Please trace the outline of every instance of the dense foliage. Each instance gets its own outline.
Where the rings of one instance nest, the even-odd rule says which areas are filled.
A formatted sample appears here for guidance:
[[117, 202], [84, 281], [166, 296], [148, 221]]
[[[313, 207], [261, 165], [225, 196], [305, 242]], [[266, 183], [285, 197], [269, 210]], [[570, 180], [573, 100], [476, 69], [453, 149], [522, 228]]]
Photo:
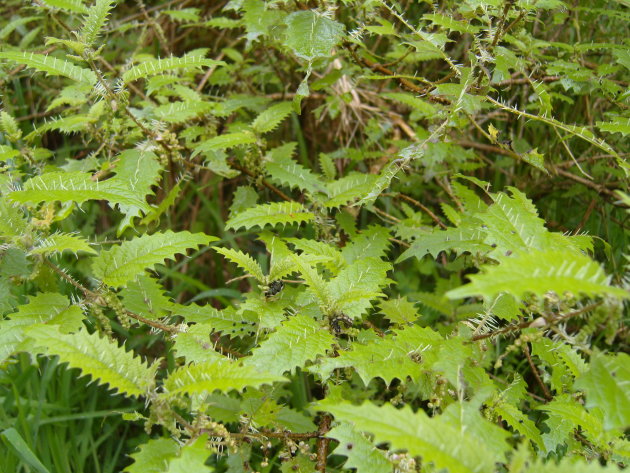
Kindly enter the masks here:
[[224, 1], [6, 0], [0, 7], [0, 370], [0, 470], [4, 472], [411, 472], [614, 472], [630, 463], [630, 364], [627, 321], [628, 175], [630, 120], [628, 8], [627, 0], [446, 0], [436, 3], [407, 0], [236, 0]]

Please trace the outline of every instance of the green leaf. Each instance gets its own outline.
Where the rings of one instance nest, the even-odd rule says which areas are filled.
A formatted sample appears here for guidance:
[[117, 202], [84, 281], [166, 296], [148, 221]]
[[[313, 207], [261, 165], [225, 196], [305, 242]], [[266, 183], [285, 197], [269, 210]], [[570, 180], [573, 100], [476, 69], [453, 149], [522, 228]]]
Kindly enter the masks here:
[[195, 147], [192, 157], [196, 156], [197, 154], [221, 150], [226, 150], [233, 147], [255, 143], [256, 141], [256, 136], [248, 130], [243, 132], [238, 132], [219, 135], [204, 141]]
[[352, 423], [356, 429], [373, 433], [376, 443], [390, 442], [392, 450], [405, 449], [413, 456], [418, 455], [422, 457], [423, 463], [433, 463], [438, 470], [446, 469], [451, 473], [473, 473], [494, 471], [496, 452], [488, 451], [477, 435], [473, 435], [465, 428], [460, 429], [438, 417], [430, 418], [421, 410], [414, 413], [409, 407], [397, 409], [388, 404], [378, 407], [369, 403], [357, 406], [344, 402], [329, 402], [325, 400], [317, 403], [318, 408], [332, 413], [337, 420]]
[[75, 254], [82, 252], [90, 254], [97, 254], [97, 253], [84, 238], [76, 234], [56, 233], [37, 243], [34, 248], [30, 250], [30, 254], [54, 255], [52, 254], [62, 253], [65, 251], [69, 251]]
[[155, 116], [160, 120], [170, 123], [176, 124], [185, 122], [208, 113], [216, 106], [212, 102], [196, 101], [186, 101], [184, 102], [173, 102], [156, 107], [154, 111]]
[[100, 384], [108, 384], [110, 389], [116, 389], [118, 393], [133, 396], [146, 395], [153, 386], [158, 363], [148, 366], [138, 357], [134, 357], [133, 352], [128, 352], [117, 344], [105, 338], [101, 338], [97, 333], [89, 334], [85, 329], [73, 334], [62, 334], [46, 326], [34, 326], [27, 331], [28, 336], [34, 340], [36, 346], [45, 348], [45, 353], [49, 355], [58, 355], [62, 363], [68, 363], [71, 368], [80, 368], [84, 375], [89, 375]]
[[118, 233], [130, 225], [133, 218], [139, 216], [141, 212], [148, 213], [152, 208], [146, 203], [146, 196], [153, 194], [151, 187], [156, 184], [162, 168], [153, 152], [142, 152], [135, 150], [126, 150], [119, 155], [119, 159], [115, 168], [116, 176], [101, 182], [93, 179], [91, 174], [79, 171], [67, 172], [51, 172], [29, 179], [24, 185], [24, 190], [10, 192], [9, 197], [16, 202], [27, 203], [52, 202], [56, 201], [81, 203], [90, 200], [107, 200], [110, 206], [117, 206], [126, 216], [119, 226]]
[[28, 303], [18, 306], [17, 311], [8, 315], [9, 320], [0, 320], [0, 361], [4, 361], [9, 356], [22, 348], [21, 344], [26, 338], [24, 330], [31, 326], [45, 324], [50, 328], [55, 325], [64, 333], [76, 331], [82, 326], [83, 315], [81, 309], [77, 306], [71, 306], [67, 298], [61, 294], [48, 292], [30, 296]]
[[285, 44], [292, 49], [297, 56], [307, 60], [311, 61], [318, 57], [329, 57], [331, 49], [335, 47], [344, 31], [343, 25], [314, 10], [293, 12], [284, 19], [287, 26]]
[[215, 248], [216, 251], [226, 257], [230, 261], [236, 264], [243, 269], [250, 275], [260, 282], [264, 281], [265, 278], [261, 267], [252, 257], [240, 251], [226, 248]]
[[215, 469], [204, 465], [211, 453], [206, 446], [209, 440], [207, 433], [200, 436], [192, 443], [182, 447], [177, 458], [172, 459], [169, 464], [166, 473], [210, 473], [215, 471]]
[[319, 356], [325, 354], [331, 347], [334, 342], [334, 337], [317, 322], [307, 315], [299, 314], [291, 317], [257, 348], [253, 349], [252, 356], [245, 359], [243, 364], [278, 376], [288, 371], [292, 371], [297, 367], [304, 367], [307, 361], [314, 360]]
[[416, 306], [406, 298], [399, 297], [398, 298], [385, 300], [379, 303], [380, 311], [390, 322], [401, 325], [413, 322], [417, 319], [419, 315]]
[[605, 414], [603, 418], [605, 430], [616, 429], [625, 430], [630, 424], [630, 356], [625, 353], [617, 353], [613, 355], [594, 354], [591, 359], [588, 371], [578, 378], [575, 383], [575, 388], [584, 390], [586, 394], [586, 407], [590, 410], [598, 408]]
[[517, 432], [538, 447], [542, 452], [546, 451], [540, 431], [536, 427], [533, 421], [531, 420], [514, 405], [507, 402], [501, 402], [496, 405], [493, 405], [492, 408], [503, 420]]
[[330, 198], [323, 204], [329, 208], [337, 208], [347, 204], [352, 201], [365, 197], [374, 186], [379, 177], [372, 174], [352, 173], [347, 176], [331, 182], [327, 185]]
[[258, 226], [262, 228], [268, 225], [273, 226], [280, 224], [287, 225], [285, 224], [300, 223], [310, 221], [315, 218], [314, 214], [306, 210], [300, 203], [294, 202], [275, 202], [268, 204], [261, 204], [247, 209], [230, 218], [226, 223], [226, 229], [238, 230], [242, 227], [249, 229]]
[[174, 259], [175, 255], [184, 253], [189, 249], [202, 245], [206, 245], [218, 238], [199, 233], [193, 234], [187, 231], [176, 232], [168, 231], [151, 235], [143, 235], [101, 252], [92, 262], [92, 269], [94, 276], [109, 286], [118, 287], [124, 285], [139, 275], [143, 274], [146, 269], [152, 268], [157, 264], [162, 264], [168, 259]]
[[374, 378], [382, 378], [388, 386], [395, 378], [405, 382], [406, 376], [416, 380], [420, 375], [432, 362], [431, 348], [439, 346], [442, 342], [442, 337], [431, 329], [416, 326], [412, 326], [396, 332], [394, 336], [390, 335], [386, 337], [373, 340], [366, 344], [355, 342], [350, 345], [349, 350], [339, 352], [339, 356], [323, 359], [318, 365], [310, 367], [309, 371], [319, 374], [323, 379], [329, 378], [333, 370], [339, 368], [354, 368], [366, 386]]
[[167, 466], [171, 459], [175, 458], [179, 451], [180, 447], [176, 440], [168, 438], [154, 438], [145, 443], [140, 445], [138, 451], [129, 455], [134, 460], [133, 464], [125, 468], [124, 472], [129, 473], [164, 473]]
[[152, 320], [157, 320], [167, 315], [172, 308], [173, 303], [170, 300], [164, 293], [164, 289], [155, 279], [148, 276], [141, 275], [136, 277], [136, 279], [128, 284], [120, 293], [124, 303], [124, 307], [130, 311]]
[[39, 72], [43, 72], [51, 76], [61, 76], [69, 78], [79, 82], [84, 82], [94, 86], [97, 80], [95, 73], [91, 70], [79, 67], [68, 61], [51, 56], [41, 54], [24, 52], [0, 52], [0, 59], [6, 59], [21, 65], [34, 69]]
[[180, 57], [172, 57], [164, 59], [156, 59], [143, 62], [133, 67], [124, 73], [122, 77], [125, 82], [129, 82], [143, 78], [146, 78], [155, 75], [161, 74], [168, 71], [194, 69], [205, 67], [214, 67], [222, 65], [227, 65], [222, 61], [218, 61], [206, 58], [201, 55], [191, 54]]
[[289, 157], [278, 157], [264, 162], [265, 169], [273, 182], [292, 188], [296, 188], [307, 191], [312, 194], [320, 193], [327, 194], [327, 190], [320, 178], [309, 169], [304, 167], [297, 163]]
[[285, 381], [285, 378], [248, 366], [241, 366], [235, 362], [221, 361], [216, 360], [180, 367], [168, 376], [164, 382], [164, 389], [169, 396], [184, 394], [196, 394], [211, 393], [217, 390], [224, 392], [234, 390], [241, 391], [248, 386], [256, 387], [275, 382]]
[[482, 273], [469, 276], [471, 283], [450, 291], [446, 294], [449, 299], [456, 299], [480, 295], [489, 301], [502, 292], [511, 294], [520, 299], [529, 293], [540, 297], [552, 290], [561, 297], [566, 293], [579, 294], [590, 296], [608, 295], [620, 298], [628, 298], [629, 294], [624, 290], [609, 285], [610, 277], [607, 277], [597, 262], [585, 255], [568, 251], [545, 250], [541, 251], [535, 250], [502, 259], [500, 265], [487, 265], [482, 267]]
[[459, 227], [442, 230], [434, 229], [432, 233], [418, 234], [412, 245], [399, 256], [397, 262], [401, 262], [409, 258], [414, 256], [418, 259], [422, 259], [425, 255], [430, 254], [433, 258], [437, 258], [442, 251], [453, 251], [459, 254], [466, 252], [473, 254], [488, 252], [492, 248], [483, 242], [485, 235], [478, 224], [476, 227], [472, 223], [464, 224]]
[[602, 131], [610, 133], [620, 133], [624, 137], [630, 135], [630, 118], [619, 117], [615, 117], [612, 121], [608, 122], [596, 122], [597, 127]]
[[331, 296], [327, 282], [323, 279], [312, 265], [302, 257], [297, 255], [292, 255], [291, 257], [297, 269], [308, 286], [310, 291], [317, 297], [321, 306], [326, 306], [330, 304]]
[[116, 4], [118, 0], [96, 0], [93, 6], [89, 8], [79, 35], [80, 41], [91, 47], [95, 42], [105, 25], [110, 12]]
[[272, 131], [284, 120], [290, 115], [293, 109], [291, 102], [281, 102], [273, 105], [258, 115], [251, 125], [255, 133], [264, 134]]
[[394, 464], [385, 456], [385, 452], [376, 448], [371, 441], [367, 439], [364, 435], [354, 430], [351, 424], [346, 422], [342, 422], [327, 433], [325, 437], [335, 439], [340, 443], [334, 451], [334, 454], [348, 457], [344, 467], [357, 469], [357, 473], [391, 473], [394, 468]]
[[352, 318], [359, 318], [371, 305], [371, 300], [382, 295], [381, 289], [391, 282], [386, 276], [391, 267], [391, 263], [372, 257], [367, 257], [356, 260], [351, 264], [342, 269], [337, 276], [328, 283], [328, 289], [332, 300], [337, 310]]

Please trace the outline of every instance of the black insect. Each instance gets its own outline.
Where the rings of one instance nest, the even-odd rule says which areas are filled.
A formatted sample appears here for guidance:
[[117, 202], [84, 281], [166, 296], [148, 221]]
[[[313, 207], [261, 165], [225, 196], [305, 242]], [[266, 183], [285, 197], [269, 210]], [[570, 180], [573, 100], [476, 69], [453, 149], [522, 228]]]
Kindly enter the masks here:
[[280, 292], [281, 292], [284, 287], [284, 282], [281, 280], [275, 280], [270, 283], [267, 289], [264, 293], [264, 294], [266, 298], [270, 298], [276, 295]]
[[352, 319], [346, 315], [342, 313], [334, 313], [330, 318], [330, 326], [333, 332], [338, 335], [343, 331], [343, 326], [347, 327], [351, 327], [353, 323]]

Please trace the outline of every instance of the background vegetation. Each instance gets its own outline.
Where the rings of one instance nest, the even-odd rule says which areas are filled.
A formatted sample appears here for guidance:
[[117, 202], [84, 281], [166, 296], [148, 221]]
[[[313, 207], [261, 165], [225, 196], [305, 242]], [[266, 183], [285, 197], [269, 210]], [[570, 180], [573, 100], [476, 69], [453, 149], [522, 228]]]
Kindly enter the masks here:
[[345, 472], [614, 472], [629, 463], [630, 391], [627, 318], [628, 181], [629, 85], [628, 1], [617, 0], [305, 1], [222, 1], [6, 0], [0, 7], [0, 392], [0, 472]]

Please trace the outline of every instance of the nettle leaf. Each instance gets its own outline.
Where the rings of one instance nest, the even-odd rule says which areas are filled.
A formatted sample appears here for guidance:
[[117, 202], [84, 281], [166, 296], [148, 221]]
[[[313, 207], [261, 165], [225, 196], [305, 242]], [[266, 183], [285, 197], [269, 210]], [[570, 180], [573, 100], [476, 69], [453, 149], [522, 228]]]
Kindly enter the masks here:
[[395, 378], [404, 381], [408, 376], [415, 380], [428, 368], [435, 359], [435, 355], [430, 353], [433, 347], [439, 348], [443, 340], [439, 334], [428, 328], [423, 328], [415, 325], [395, 332], [395, 334], [373, 340], [366, 344], [355, 342], [351, 343], [349, 351], [339, 351], [339, 356], [321, 360], [319, 364], [308, 368], [310, 372], [317, 373], [324, 379], [328, 379], [334, 369], [353, 367], [366, 386], [374, 378], [382, 378], [388, 386]]
[[293, 110], [293, 106], [292, 102], [282, 102], [273, 105], [258, 115], [251, 125], [252, 129], [259, 134], [264, 134], [272, 131], [283, 121], [290, 115]]
[[349, 265], [359, 258], [369, 257], [382, 258], [386, 257], [387, 252], [391, 245], [389, 238], [390, 234], [387, 228], [377, 225], [372, 225], [350, 240], [342, 250], [342, 256]]
[[120, 293], [126, 309], [149, 319], [158, 319], [168, 315], [173, 305], [169, 298], [164, 294], [164, 289], [157, 280], [148, 276], [141, 275], [127, 285]]
[[507, 252], [514, 252], [528, 248], [541, 249], [548, 249], [548, 232], [544, 225], [544, 220], [540, 219], [536, 209], [531, 201], [521, 192], [515, 188], [509, 188], [512, 194], [512, 198], [503, 193], [491, 195], [495, 203], [489, 206], [486, 213], [476, 215], [484, 224], [484, 229], [487, 234], [485, 243], [493, 246], [494, 250], [489, 255], [494, 258], [502, 256]]
[[60, 253], [67, 251], [74, 253], [75, 255], [80, 252], [91, 254], [98, 254], [84, 238], [77, 234], [55, 233], [38, 242], [30, 251], [31, 254], [35, 254], [50, 255]]
[[207, 433], [200, 436], [192, 443], [182, 447], [177, 458], [172, 459], [169, 463], [167, 473], [189, 473], [193, 471], [197, 473], [211, 473], [217, 470], [204, 464], [212, 453], [207, 446], [209, 439]]
[[293, 12], [284, 19], [287, 26], [285, 44], [292, 49], [297, 56], [307, 60], [311, 61], [318, 57], [328, 57], [332, 48], [336, 46], [344, 31], [344, 25], [330, 19], [323, 14], [312, 10]]
[[119, 160], [115, 168], [116, 176], [101, 182], [93, 179], [91, 174], [79, 171], [67, 172], [52, 172], [31, 178], [24, 185], [24, 189], [10, 193], [9, 197], [16, 202], [27, 203], [54, 202], [54, 201], [82, 203], [89, 200], [106, 200], [112, 207], [117, 205], [126, 216], [119, 226], [119, 233], [131, 224], [133, 218], [139, 216], [141, 212], [148, 213], [151, 209], [145, 197], [152, 194], [151, 187], [156, 184], [161, 168], [156, 155], [151, 152], [142, 152], [135, 150], [127, 150], [119, 155]]
[[37, 324], [45, 324], [49, 327], [56, 326], [64, 333], [76, 331], [82, 326], [83, 315], [81, 309], [77, 306], [71, 306], [68, 298], [60, 294], [48, 292], [30, 296], [28, 303], [18, 306], [17, 311], [7, 315], [8, 319], [0, 320], [0, 363], [9, 356], [22, 348], [21, 342], [26, 338], [24, 330]]
[[629, 294], [625, 290], [609, 286], [610, 280], [598, 263], [585, 255], [568, 251], [542, 250], [535, 250], [502, 259], [499, 265], [486, 265], [482, 267], [482, 273], [469, 276], [471, 283], [450, 291], [446, 295], [451, 299], [456, 299], [480, 295], [489, 301], [502, 292], [511, 294], [518, 298], [523, 298], [528, 294], [542, 296], [551, 290], [562, 297], [566, 293], [594, 296], [607, 295], [620, 298], [628, 298]]
[[214, 328], [212, 324], [201, 324], [197, 323], [189, 326], [186, 332], [178, 333], [175, 339], [173, 347], [178, 356], [183, 356], [187, 362], [199, 363], [216, 360], [228, 361], [228, 359], [213, 348], [214, 346], [210, 337], [214, 332]]
[[179, 368], [169, 375], [164, 382], [165, 392], [170, 396], [185, 394], [208, 394], [218, 390], [224, 392], [228, 392], [232, 390], [242, 391], [247, 386], [255, 387], [287, 380], [281, 376], [272, 374], [250, 366], [242, 366], [235, 362], [215, 360], [197, 364], [193, 364]]
[[273, 182], [292, 188], [296, 188], [307, 191], [312, 194], [318, 193], [327, 194], [327, 190], [320, 178], [309, 169], [302, 166], [289, 157], [276, 157], [271, 160], [266, 160], [264, 163], [265, 169]]
[[155, 108], [154, 113], [158, 119], [166, 122], [176, 124], [185, 122], [208, 113], [213, 110], [214, 104], [210, 102], [198, 101], [188, 101], [184, 102], [176, 102], [165, 104]]
[[421, 260], [425, 255], [430, 254], [433, 258], [437, 258], [442, 251], [453, 251], [459, 254], [466, 252], [473, 254], [482, 253], [486, 253], [493, 248], [483, 242], [485, 234], [480, 227], [480, 223], [473, 219], [472, 221], [455, 228], [449, 228], [445, 230], [434, 229], [432, 233], [418, 234], [411, 246], [400, 255], [396, 262], [401, 262], [413, 256]]
[[530, 441], [544, 453], [546, 450], [540, 431], [536, 427], [534, 422], [530, 419], [514, 405], [507, 402], [501, 402], [492, 406], [492, 408], [496, 414], [500, 415], [503, 421], [505, 421], [510, 427]]
[[174, 259], [175, 255], [184, 253], [189, 249], [218, 240], [217, 238], [200, 233], [192, 233], [185, 231], [175, 233], [169, 230], [163, 233], [156, 233], [152, 235], [143, 235], [101, 252], [92, 262], [92, 269], [94, 276], [109, 286], [118, 287], [124, 285], [139, 275], [143, 274], [146, 269], [152, 268], [157, 264], [162, 264], [168, 259]]
[[97, 333], [89, 334], [85, 329], [73, 334], [62, 334], [48, 326], [36, 326], [27, 331], [28, 336], [33, 340], [36, 346], [45, 348], [45, 353], [49, 355], [58, 355], [62, 363], [68, 363], [71, 368], [80, 368], [85, 375], [89, 375], [100, 384], [108, 384], [110, 389], [116, 389], [118, 393], [133, 396], [145, 395], [154, 386], [154, 379], [158, 363], [149, 366], [119, 345], [105, 338], [101, 338]]
[[22, 211], [19, 206], [12, 203], [5, 197], [0, 196], [0, 214], [3, 218], [0, 218], [0, 236], [5, 237], [18, 237], [26, 233], [28, 224]]
[[261, 282], [265, 279], [262, 269], [258, 263], [250, 256], [238, 250], [223, 248], [215, 248], [216, 251], [224, 256], [229, 260], [237, 265], [246, 271], [246, 273], [252, 276], [256, 279]]
[[226, 223], [226, 228], [237, 230], [242, 227], [249, 229], [258, 226], [262, 228], [268, 225], [274, 226], [278, 224], [285, 224], [300, 223], [310, 221], [315, 218], [314, 214], [306, 210], [301, 203], [294, 202], [276, 202], [268, 204], [261, 204], [247, 209], [230, 218]]
[[325, 354], [331, 347], [334, 342], [334, 337], [317, 322], [307, 315], [299, 314], [291, 317], [257, 348], [252, 351], [252, 356], [247, 358], [243, 362], [244, 366], [250, 366], [275, 375], [279, 375], [288, 371], [292, 371], [297, 367], [304, 367], [306, 362], [314, 360], [319, 356]]
[[630, 118], [620, 117], [614, 117], [613, 121], [605, 122], [596, 122], [597, 127], [602, 131], [610, 133], [620, 133], [624, 137], [630, 135]]
[[365, 385], [375, 378], [382, 378], [388, 386], [394, 378], [405, 381], [408, 376], [416, 380], [420, 375], [423, 369], [420, 365], [411, 358], [411, 354], [392, 337], [376, 340], [367, 344], [353, 343], [350, 351], [341, 351], [337, 357], [324, 359], [317, 365], [309, 368], [308, 371], [318, 374], [325, 380], [329, 378], [334, 370], [338, 368], [354, 368]]
[[[447, 469], [451, 473], [470, 473], [494, 471], [498, 453], [488, 449], [470, 429], [460, 428], [441, 418], [441, 416], [430, 418], [421, 409], [414, 413], [408, 406], [398, 410], [388, 403], [378, 408], [375, 404], [368, 403], [358, 406], [346, 402], [328, 401], [326, 399], [317, 403], [318, 408], [332, 413], [337, 420], [352, 423], [357, 430], [370, 432], [374, 435], [375, 443], [389, 443], [394, 450], [405, 449], [413, 456], [418, 455], [422, 457], [423, 463], [433, 463], [437, 469]], [[483, 419], [478, 415], [478, 421]]]
[[571, 430], [581, 427], [588, 438], [598, 444], [602, 444], [603, 424], [599, 416], [596, 416], [586, 411], [584, 407], [574, 399], [566, 395], [561, 396], [557, 396], [549, 403], [536, 407], [536, 409], [544, 411], [551, 416], [571, 423]]
[[196, 156], [197, 154], [215, 151], [226, 150], [238, 146], [256, 143], [256, 136], [248, 130], [243, 132], [238, 132], [219, 135], [204, 141], [195, 147], [192, 157]]
[[146, 78], [155, 75], [161, 74], [168, 71], [194, 69], [205, 67], [213, 67], [226, 65], [225, 62], [205, 58], [203, 55], [191, 54], [180, 57], [172, 57], [164, 59], [156, 59], [143, 62], [133, 67], [124, 73], [122, 77], [125, 82], [129, 82], [143, 78]]
[[617, 353], [613, 355], [595, 354], [591, 359], [588, 371], [578, 378], [575, 383], [575, 388], [584, 390], [586, 394], [586, 407], [590, 410], [599, 408], [605, 414], [603, 418], [605, 430], [616, 429], [626, 429], [630, 424], [630, 356], [625, 353]]
[[387, 279], [387, 273], [392, 267], [391, 263], [382, 260], [378, 258], [369, 257], [359, 259], [342, 269], [337, 276], [328, 283], [328, 290], [336, 309], [352, 318], [359, 318], [371, 305], [371, 300], [382, 295], [381, 289], [391, 281]]
[[96, 74], [92, 71], [78, 66], [66, 60], [41, 54], [25, 52], [0, 52], [0, 59], [6, 59], [18, 64], [34, 69], [39, 72], [43, 72], [50, 76], [61, 76], [69, 78], [79, 82], [84, 82], [93, 85], [97, 82]]
[[410, 302], [407, 298], [397, 297], [399, 298], [383, 300], [379, 303], [380, 311], [385, 317], [393, 323], [402, 325], [414, 322], [419, 316], [418, 311], [414, 303]]
[[354, 468], [360, 473], [391, 473], [394, 469], [395, 465], [385, 456], [385, 452], [376, 448], [370, 440], [364, 435], [354, 429], [350, 423], [346, 422], [342, 422], [327, 433], [325, 437], [337, 440], [339, 443], [333, 454], [346, 456], [348, 458], [343, 468]]
[[379, 177], [372, 174], [352, 173], [350, 175], [331, 182], [327, 184], [329, 199], [323, 203], [327, 208], [337, 208], [347, 204], [352, 201], [365, 197], [371, 191]]
[[82, 42], [89, 46], [92, 46], [101, 32], [105, 25], [110, 12], [116, 4], [118, 0], [96, 0], [93, 6], [89, 8], [79, 35]]
[[181, 447], [176, 440], [169, 438], [153, 438], [138, 447], [138, 451], [129, 455], [135, 462], [123, 470], [126, 473], [164, 473], [166, 467], [171, 459], [176, 457]]
[[302, 277], [312, 293], [316, 296], [321, 306], [326, 306], [330, 304], [331, 294], [328, 287], [328, 283], [322, 278], [314, 267], [300, 255], [292, 255], [291, 257], [297, 269], [301, 274]]

